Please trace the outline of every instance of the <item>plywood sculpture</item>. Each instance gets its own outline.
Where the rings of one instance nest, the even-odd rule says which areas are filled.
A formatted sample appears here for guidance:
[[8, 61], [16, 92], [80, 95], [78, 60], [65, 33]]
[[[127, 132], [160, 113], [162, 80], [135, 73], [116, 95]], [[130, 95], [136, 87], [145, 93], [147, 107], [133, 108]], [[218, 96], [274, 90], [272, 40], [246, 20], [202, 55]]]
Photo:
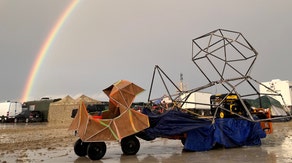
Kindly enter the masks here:
[[115, 140], [119, 141], [123, 138], [136, 133], [144, 129], [149, 127], [149, 121], [147, 116], [139, 112], [132, 109], [131, 108], [132, 103], [137, 94], [145, 90], [134, 84], [125, 80], [120, 80], [109, 87], [103, 90], [105, 94], [109, 97], [109, 109], [101, 114], [102, 119], [97, 119], [87, 113], [86, 107], [84, 103], [81, 103], [77, 114], [71, 124], [68, 130], [73, 130], [77, 131], [78, 135], [83, 142], [95, 142], [110, 141]]

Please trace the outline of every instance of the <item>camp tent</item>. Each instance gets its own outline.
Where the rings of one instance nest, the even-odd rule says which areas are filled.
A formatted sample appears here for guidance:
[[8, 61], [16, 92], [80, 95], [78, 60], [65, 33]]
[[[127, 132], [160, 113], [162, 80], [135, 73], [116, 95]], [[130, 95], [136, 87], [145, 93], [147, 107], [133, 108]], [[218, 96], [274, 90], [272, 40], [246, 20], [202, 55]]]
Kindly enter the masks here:
[[85, 105], [94, 104], [100, 104], [101, 102], [97, 100], [91, 98], [85, 95], [82, 95], [76, 99], [73, 99], [71, 96], [67, 95], [59, 101], [55, 102], [50, 104], [48, 119], [49, 122], [51, 123], [60, 124], [64, 123], [69, 125], [72, 120], [71, 116], [73, 108], [74, 109], [78, 109], [81, 102], [85, 103]]
[[68, 95], [66, 96], [59, 101], [52, 103], [55, 105], [69, 104], [73, 105], [71, 104], [76, 104], [76, 101], [70, 96]]
[[[287, 113], [284, 108], [281, 104], [280, 102], [273, 98], [269, 96], [262, 96], [254, 100], [246, 100], [252, 107], [261, 108], [270, 108], [271, 110], [271, 115], [274, 116], [287, 116]], [[262, 106], [259, 105], [261, 104]]]
[[97, 100], [96, 100], [85, 95], [82, 95], [75, 100], [78, 105], [82, 102], [83, 102], [87, 105], [92, 104], [99, 104], [102, 102]]

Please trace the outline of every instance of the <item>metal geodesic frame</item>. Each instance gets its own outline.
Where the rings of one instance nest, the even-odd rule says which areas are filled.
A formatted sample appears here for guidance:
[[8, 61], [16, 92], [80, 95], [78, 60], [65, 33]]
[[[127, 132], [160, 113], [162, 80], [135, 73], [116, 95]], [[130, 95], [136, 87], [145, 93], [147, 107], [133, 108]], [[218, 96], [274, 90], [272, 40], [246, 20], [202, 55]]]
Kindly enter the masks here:
[[[206, 61], [208, 69], [212, 69], [212, 71], [218, 73], [220, 80], [224, 80], [226, 78], [231, 78], [227, 71], [228, 67], [235, 75], [235, 77], [239, 77], [248, 76], [250, 73], [253, 65], [257, 57], [258, 53], [245, 38], [241, 33], [235, 31], [220, 29], [215, 30], [192, 40], [193, 44], [192, 49], [192, 60], [200, 71], [202, 72], [209, 82], [211, 82], [210, 76], [205, 72], [199, 64], [202, 60]], [[243, 63], [245, 67], [239, 67], [236, 65]], [[250, 60], [250, 64], [245, 63], [248, 60]]]
[[[218, 29], [203, 35], [192, 40], [193, 45], [192, 48], [192, 60], [196, 66], [199, 70], [209, 82], [207, 85], [187, 91], [191, 93], [216, 85], [221, 85], [225, 90], [227, 94], [236, 94], [239, 98], [242, 105], [245, 109], [248, 114], [250, 119], [254, 122], [254, 120], [249, 111], [242, 98], [242, 97], [246, 97], [255, 96], [260, 97], [261, 95], [254, 85], [254, 83], [262, 85], [266, 88], [270, 90], [271, 94], [269, 95], [281, 96], [284, 103], [282, 95], [273, 90], [257, 81], [250, 76], [251, 71], [257, 57], [258, 53], [253, 47], [245, 38], [240, 32], [222, 29]], [[246, 83], [245, 89], [251, 89], [253, 93], [243, 94], [237, 89], [242, 83]], [[228, 111], [230, 111], [226, 108], [222, 108], [219, 103], [216, 109], [215, 115], [216, 115], [218, 108]], [[211, 78], [217, 76], [213, 80]], [[203, 64], [199, 63], [203, 62]], [[243, 116], [237, 115], [241, 117]], [[260, 103], [261, 106], [261, 100]]]
[[[248, 98], [254, 96], [259, 97], [262, 95], [266, 95], [281, 96], [284, 103], [282, 95], [254, 79], [250, 75], [251, 71], [257, 57], [258, 53], [240, 32], [232, 31], [230, 30], [218, 29], [213, 31], [192, 40], [193, 45], [192, 48], [192, 60], [196, 66], [208, 81], [208, 83], [199, 87], [187, 90], [181, 90], [175, 86], [175, 84], [158, 65], [155, 66], [148, 99], [149, 102], [150, 100], [151, 93], [156, 70], [157, 71], [170, 99], [181, 107], [187, 103], [203, 105], [207, 105], [211, 107], [210, 103], [207, 104], [198, 102], [189, 102], [188, 99], [192, 93], [202, 91], [211, 87], [221, 86], [224, 90], [220, 93], [229, 94], [236, 94], [239, 98], [240, 102], [249, 116], [247, 117], [234, 113], [232, 113], [238, 116], [251, 121], [259, 121], [254, 119], [244, 101], [243, 98]], [[271, 94], [261, 94], [254, 85], [256, 84], [263, 85], [266, 89], [270, 90]], [[165, 80], [169, 80], [171, 85], [176, 88], [176, 92], [172, 94], [169, 90]], [[224, 108], [221, 104], [224, 100], [216, 106], [215, 116], [219, 108], [226, 111], [230, 112], [229, 108]], [[247, 93], [241, 92], [240, 87], [242, 87], [251, 91]], [[214, 115], [213, 120], [216, 119]], [[183, 93], [185, 96], [182, 98]], [[262, 105], [260, 100], [260, 106]]]

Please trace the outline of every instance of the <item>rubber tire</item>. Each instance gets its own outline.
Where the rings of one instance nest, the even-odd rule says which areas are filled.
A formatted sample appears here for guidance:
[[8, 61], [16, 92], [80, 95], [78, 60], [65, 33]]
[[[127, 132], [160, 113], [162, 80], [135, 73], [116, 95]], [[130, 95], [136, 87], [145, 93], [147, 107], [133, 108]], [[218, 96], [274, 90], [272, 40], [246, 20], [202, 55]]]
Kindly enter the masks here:
[[183, 146], [184, 144], [185, 146], [186, 138], [181, 138], [181, 142]]
[[74, 150], [75, 154], [79, 156], [79, 157], [83, 157], [87, 155], [87, 148], [89, 143], [85, 142], [84, 142], [80, 139], [79, 139], [75, 142], [74, 146]]
[[134, 136], [130, 136], [123, 138], [121, 141], [121, 147], [123, 154], [128, 155], [134, 155], [139, 151], [140, 147], [140, 143], [138, 139]]
[[93, 142], [89, 143], [89, 144], [87, 148], [87, 153], [88, 157], [92, 160], [99, 160], [105, 155], [106, 151], [106, 146], [105, 142]]

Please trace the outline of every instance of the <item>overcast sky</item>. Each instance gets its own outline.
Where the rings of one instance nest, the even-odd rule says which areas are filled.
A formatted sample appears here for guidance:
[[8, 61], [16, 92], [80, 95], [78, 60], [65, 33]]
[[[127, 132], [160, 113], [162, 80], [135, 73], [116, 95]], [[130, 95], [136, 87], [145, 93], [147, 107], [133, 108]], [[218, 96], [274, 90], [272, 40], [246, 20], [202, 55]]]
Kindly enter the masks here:
[[[291, 70], [292, 48], [292, 23], [291, 19], [292, 13], [292, 0], [247, 0], [243, 1], [225, 0], [216, 1], [212, 0], [130, 0], [117, 1], [99, 0], [94, 1], [86, 0], [80, 2], [68, 18], [48, 51], [36, 77], [30, 96], [28, 100], [35, 100], [46, 96], [54, 98], [69, 95], [75, 97], [84, 94], [99, 100], [104, 100], [102, 90], [118, 80], [123, 79], [132, 81], [146, 90], [135, 99], [141, 101], [147, 101], [154, 65], [159, 65], [175, 82], [179, 82], [179, 74], [183, 73], [185, 82], [189, 89], [205, 84], [207, 80], [199, 73], [191, 59], [192, 55], [192, 39], [219, 28], [241, 32], [253, 47], [258, 51], [259, 55], [253, 68], [251, 76], [258, 81], [269, 81], [273, 79], [292, 80]], [[37, 55], [48, 34], [62, 13], [72, 1], [66, 0], [52, 0], [48, 1], [30, 0], [21, 1], [15, 0], [0, 0], [0, 73], [1, 77], [0, 92], [0, 101], [11, 100], [20, 100], [32, 66]]]

